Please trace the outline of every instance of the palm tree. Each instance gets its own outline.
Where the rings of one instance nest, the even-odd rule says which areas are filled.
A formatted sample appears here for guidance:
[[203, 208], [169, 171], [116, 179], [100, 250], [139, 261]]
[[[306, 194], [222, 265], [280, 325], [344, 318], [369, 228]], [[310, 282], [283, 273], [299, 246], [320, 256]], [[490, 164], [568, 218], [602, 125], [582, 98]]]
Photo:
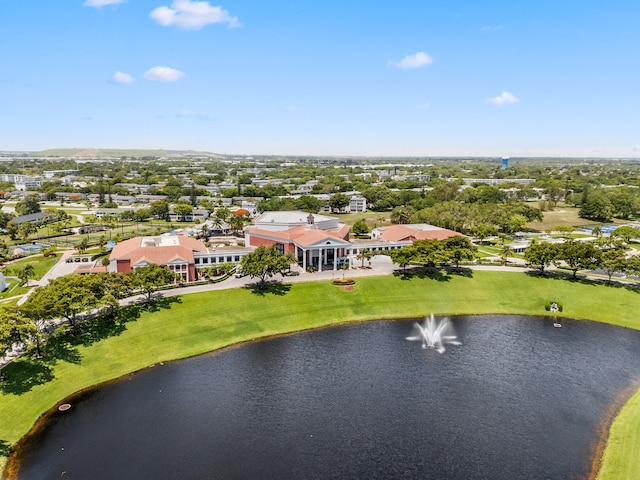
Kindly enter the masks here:
[[365, 248], [360, 250], [356, 256], [356, 259], [360, 259], [362, 262], [361, 266], [364, 268], [364, 262], [366, 259], [370, 259], [373, 255], [373, 254], [369, 249]]
[[507, 261], [507, 258], [512, 255], [513, 251], [512, 250], [508, 245], [504, 244], [503, 243], [499, 253], [502, 263], [502, 265], [505, 265]]
[[26, 264], [19, 272], [19, 278], [22, 284], [25, 284], [28, 280], [30, 276], [31, 278], [34, 274], [34, 268], [32, 264]]

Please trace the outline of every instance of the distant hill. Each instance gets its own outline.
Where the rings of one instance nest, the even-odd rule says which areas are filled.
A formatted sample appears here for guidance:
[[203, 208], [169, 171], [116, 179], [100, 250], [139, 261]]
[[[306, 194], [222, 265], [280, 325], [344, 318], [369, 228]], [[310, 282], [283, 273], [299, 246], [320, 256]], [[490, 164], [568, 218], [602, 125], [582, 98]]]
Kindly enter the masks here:
[[214, 153], [189, 150], [167, 150], [159, 149], [155, 150], [135, 149], [107, 149], [85, 148], [63, 148], [59, 149], [50, 149], [37, 152], [32, 152], [31, 155], [38, 156], [42, 156], [74, 158], [109, 158], [134, 157], [138, 158], [145, 157], [180, 157], [205, 156], [222, 158], [224, 156]]

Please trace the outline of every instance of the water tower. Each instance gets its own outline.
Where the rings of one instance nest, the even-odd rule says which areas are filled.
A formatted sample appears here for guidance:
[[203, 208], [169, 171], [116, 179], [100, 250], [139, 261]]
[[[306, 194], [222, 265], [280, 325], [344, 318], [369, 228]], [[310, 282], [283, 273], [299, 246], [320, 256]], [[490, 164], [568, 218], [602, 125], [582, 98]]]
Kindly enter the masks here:
[[502, 169], [508, 169], [509, 157], [502, 157]]

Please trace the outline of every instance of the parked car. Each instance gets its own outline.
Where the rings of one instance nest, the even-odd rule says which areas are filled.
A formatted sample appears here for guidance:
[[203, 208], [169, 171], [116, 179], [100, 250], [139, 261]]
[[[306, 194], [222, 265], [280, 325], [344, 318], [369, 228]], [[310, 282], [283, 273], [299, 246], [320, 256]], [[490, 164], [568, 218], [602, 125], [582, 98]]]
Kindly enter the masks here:
[[239, 269], [235, 272], [234, 277], [237, 278], [241, 278], [247, 275], [246, 273]]
[[300, 272], [296, 270], [291, 270], [287, 272], [286, 271], [285, 275], [290, 276], [299, 276], [300, 274]]

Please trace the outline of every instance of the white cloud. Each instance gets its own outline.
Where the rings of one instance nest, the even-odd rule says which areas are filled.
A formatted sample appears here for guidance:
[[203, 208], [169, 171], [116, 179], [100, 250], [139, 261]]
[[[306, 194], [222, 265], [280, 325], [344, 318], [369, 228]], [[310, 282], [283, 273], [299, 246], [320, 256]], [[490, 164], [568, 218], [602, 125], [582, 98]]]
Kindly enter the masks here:
[[418, 52], [414, 54], [406, 56], [401, 60], [397, 62], [394, 62], [391, 64], [401, 69], [415, 69], [430, 65], [433, 61], [432, 57], [424, 52]]
[[286, 105], [284, 108], [284, 111], [291, 113], [295, 112], [297, 111], [297, 107], [295, 105], [291, 104], [290, 105]]
[[100, 8], [107, 5], [116, 5], [124, 2], [124, 0], [88, 0], [82, 5], [90, 7]]
[[134, 80], [132, 76], [126, 73], [116, 71], [112, 77], [112, 81], [117, 84], [129, 84], [134, 82]]
[[489, 99], [490, 103], [497, 106], [501, 106], [507, 104], [511, 104], [518, 103], [519, 99], [511, 93], [504, 90], [500, 95]]
[[419, 109], [426, 109], [430, 108], [430, 104], [429, 102], [425, 102], [418, 106]]
[[162, 26], [177, 26], [184, 29], [199, 29], [209, 24], [226, 23], [231, 27], [237, 27], [241, 26], [236, 17], [232, 17], [228, 11], [218, 6], [211, 6], [207, 1], [178, 0], [174, 0], [170, 7], [164, 6], [156, 8], [150, 13], [150, 17]]
[[181, 118], [195, 118], [201, 120], [209, 121], [213, 121], [214, 119], [215, 118], [207, 114], [192, 111], [184, 110], [177, 113], [176, 112], [176, 117]]
[[183, 72], [169, 67], [163, 66], [158, 66], [150, 69], [144, 74], [144, 78], [148, 80], [155, 81], [162, 81], [171, 82], [176, 81], [186, 75]]
[[484, 26], [480, 29], [483, 31], [495, 30], [499, 30], [503, 29], [503, 27], [502, 25], [498, 25], [496, 26]]
[[633, 148], [632, 150], [638, 152], [636, 151], [640, 151], [640, 144], [636, 144]]

